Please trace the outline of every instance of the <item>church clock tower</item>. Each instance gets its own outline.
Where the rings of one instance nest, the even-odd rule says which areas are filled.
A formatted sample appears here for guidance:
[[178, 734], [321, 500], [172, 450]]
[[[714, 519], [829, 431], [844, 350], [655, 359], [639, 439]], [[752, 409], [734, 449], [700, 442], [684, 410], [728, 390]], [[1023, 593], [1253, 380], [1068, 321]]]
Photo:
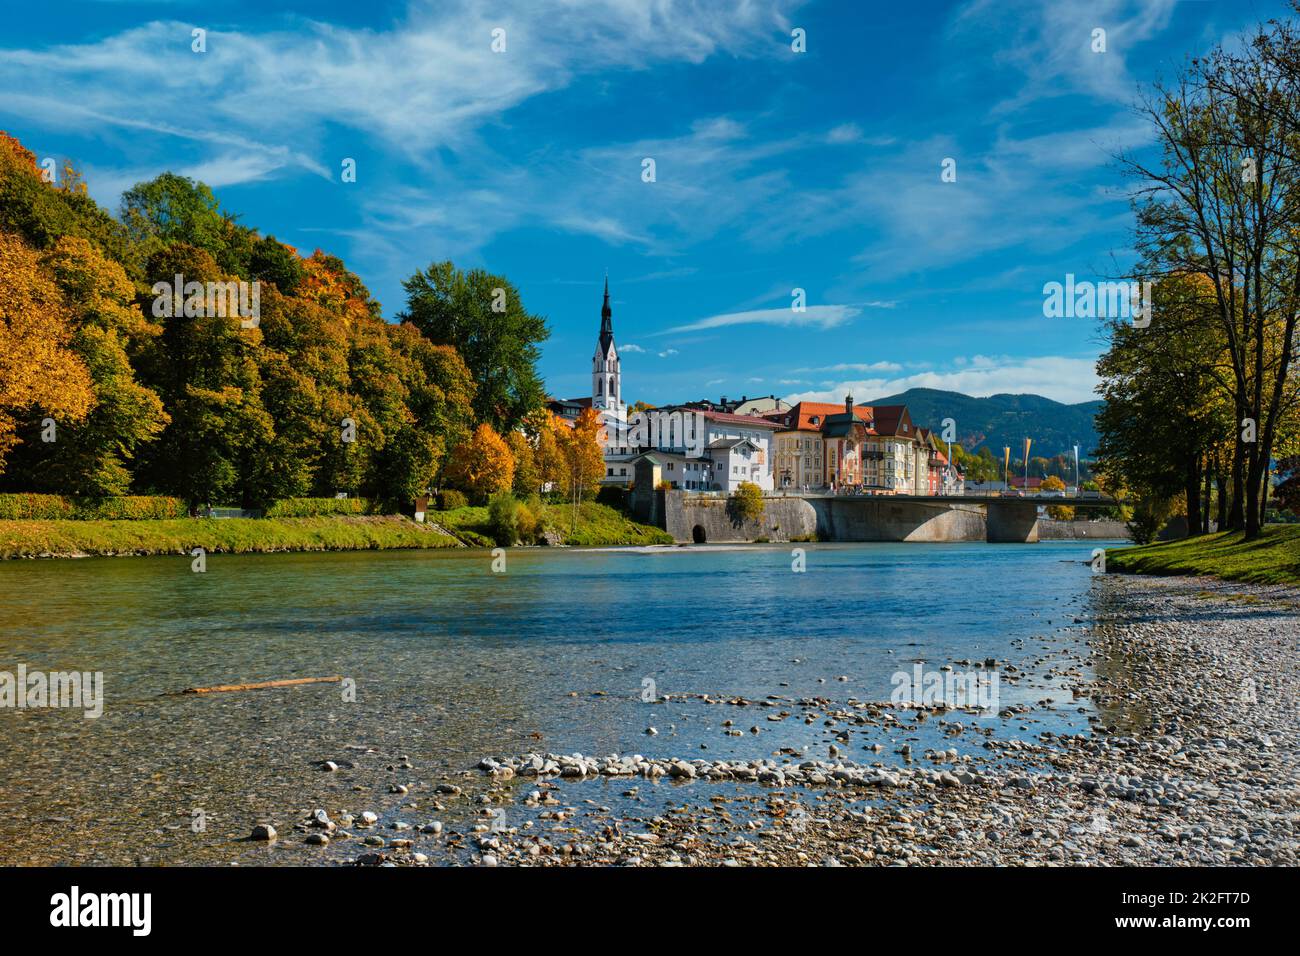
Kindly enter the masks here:
[[623, 418], [618, 414], [621, 404], [621, 376], [620, 363], [612, 330], [612, 315], [609, 298], [608, 279], [606, 275], [599, 338], [593, 357], [592, 376], [592, 408], [614, 412], [618, 418]]

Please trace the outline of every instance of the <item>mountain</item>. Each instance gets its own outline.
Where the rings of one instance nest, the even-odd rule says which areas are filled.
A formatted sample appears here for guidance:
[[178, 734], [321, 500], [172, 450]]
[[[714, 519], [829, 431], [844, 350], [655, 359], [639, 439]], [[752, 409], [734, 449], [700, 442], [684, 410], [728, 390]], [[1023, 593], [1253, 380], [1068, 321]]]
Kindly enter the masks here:
[[1030, 455], [1048, 457], [1072, 452], [1073, 444], [1079, 444], [1081, 457], [1090, 458], [1098, 440], [1093, 419], [1103, 404], [1100, 400], [1067, 405], [1038, 395], [996, 394], [983, 399], [955, 392], [926, 388], [911, 388], [905, 392], [873, 400], [870, 405], [908, 405], [913, 422], [941, 433], [943, 418], [955, 419], [958, 443], [972, 451], [986, 443], [999, 458], [1003, 447], [1011, 447], [1013, 458], [1021, 454], [1025, 436], [1034, 439]]

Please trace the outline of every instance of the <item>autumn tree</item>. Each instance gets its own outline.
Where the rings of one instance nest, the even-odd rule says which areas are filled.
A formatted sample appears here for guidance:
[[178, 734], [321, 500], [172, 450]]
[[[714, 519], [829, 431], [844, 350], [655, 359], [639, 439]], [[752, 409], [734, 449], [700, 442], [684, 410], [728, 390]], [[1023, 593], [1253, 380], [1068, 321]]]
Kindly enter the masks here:
[[584, 408], [571, 428], [561, 425], [555, 429], [556, 455], [560, 480], [558, 488], [572, 504], [576, 513], [584, 498], [597, 492], [605, 473], [603, 446], [604, 427], [599, 414], [593, 408]]
[[1227, 360], [1221, 379], [1233, 406], [1234, 444], [1231, 467], [1232, 502], [1227, 523], [1252, 539], [1260, 533], [1264, 483], [1287, 403], [1293, 400], [1297, 384], [1292, 373], [1300, 298], [1300, 231], [1297, 227], [1296, 195], [1300, 194], [1300, 146], [1294, 132], [1300, 120], [1300, 38], [1291, 22], [1275, 22], [1257, 30], [1231, 49], [1217, 48], [1186, 66], [1170, 84], [1158, 84], [1138, 107], [1154, 132], [1161, 159], [1155, 164], [1131, 155], [1122, 159], [1138, 183], [1135, 194], [1138, 217], [1137, 245], [1145, 272], [1156, 276], [1203, 275], [1211, 290], [1207, 322], [1219, 338]]
[[458, 446], [453, 453], [450, 468], [450, 478], [453, 484], [470, 494], [477, 501], [485, 501], [496, 493], [509, 491], [513, 484], [515, 465], [513, 457], [507, 444], [491, 426], [485, 422], [479, 424], [470, 438]]
[[17, 235], [0, 231], [0, 347], [0, 472], [10, 450], [19, 442], [19, 426], [29, 424], [40, 426], [44, 418], [52, 419], [56, 427], [82, 422], [95, 404], [91, 374], [73, 346], [74, 322], [61, 290], [43, 265], [36, 251]]
[[1202, 275], [1168, 275], [1155, 284], [1151, 326], [1140, 329], [1118, 319], [1109, 323], [1110, 347], [1097, 364], [1105, 404], [1096, 419], [1100, 440], [1098, 470], [1147, 500], [1168, 500], [1182, 493], [1187, 503], [1189, 535], [1202, 531], [1200, 496], [1202, 481], [1207, 464], [1206, 449], [1233, 434], [1230, 387], [1223, 375], [1227, 364], [1224, 347], [1212, 318], [1215, 307], [1212, 282]]
[[513, 491], [522, 498], [538, 493], [541, 483], [540, 474], [533, 446], [526, 434], [520, 430], [513, 430], [505, 437], [515, 462], [515, 470], [513, 482]]
[[157, 332], [133, 306], [134, 288], [122, 268], [84, 238], [62, 237], [42, 258], [42, 264], [63, 292], [72, 327], [69, 347], [82, 361], [91, 375], [94, 404], [85, 419], [70, 421], [59, 427], [56, 440], [47, 444], [29, 441], [16, 453], [12, 478], [29, 490], [43, 490], [90, 497], [126, 494], [131, 488], [134, 453], [161, 433], [168, 419], [158, 395], [137, 381], [128, 356], [128, 346]]

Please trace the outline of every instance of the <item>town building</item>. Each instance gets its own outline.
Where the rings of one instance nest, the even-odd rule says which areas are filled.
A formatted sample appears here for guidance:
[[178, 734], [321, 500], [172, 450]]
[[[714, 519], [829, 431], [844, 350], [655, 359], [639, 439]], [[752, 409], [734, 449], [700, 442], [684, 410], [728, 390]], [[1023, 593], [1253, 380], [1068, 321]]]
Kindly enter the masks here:
[[600, 325], [591, 366], [591, 397], [549, 400], [549, 408], [562, 420], [572, 423], [588, 408], [598, 413], [605, 432], [605, 484], [631, 484], [645, 455], [653, 455], [655, 474], [675, 488], [691, 491], [731, 493], [743, 482], [751, 482], [765, 491], [839, 491], [875, 494], [929, 495], [960, 493], [963, 484], [932, 431], [915, 425], [906, 406], [858, 406], [849, 394], [842, 405], [813, 402], [791, 403], [774, 395], [697, 401], [630, 414], [622, 398], [622, 367], [613, 331], [608, 280], [606, 276]]

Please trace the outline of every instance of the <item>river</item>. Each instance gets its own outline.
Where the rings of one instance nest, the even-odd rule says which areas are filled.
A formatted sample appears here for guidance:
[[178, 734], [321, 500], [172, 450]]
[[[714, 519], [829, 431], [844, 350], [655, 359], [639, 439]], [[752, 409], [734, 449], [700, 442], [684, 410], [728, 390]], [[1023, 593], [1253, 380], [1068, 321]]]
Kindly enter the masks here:
[[[798, 721], [765, 721], [766, 713], [689, 699], [645, 703], [644, 695], [883, 700], [898, 672], [995, 658], [1004, 669], [998, 707], [1035, 704], [1035, 713], [1014, 719], [978, 718], [997, 736], [1088, 730], [1089, 705], [1064, 691], [1068, 669], [1081, 666], [1080, 620], [1087, 615], [1093, 578], [1087, 562], [1097, 541], [1064, 541], [1025, 546], [980, 544], [854, 544], [582, 550], [521, 549], [508, 552], [500, 574], [487, 552], [465, 550], [210, 556], [201, 575], [182, 557], [10, 562], [0, 565], [0, 670], [103, 672], [105, 704], [98, 719], [70, 709], [0, 709], [0, 863], [131, 863], [324, 862], [345, 854], [283, 842], [274, 849], [242, 841], [254, 820], [276, 819], [281, 829], [314, 806], [398, 812], [390, 784], [402, 779], [416, 786], [456, 777], [487, 754], [640, 752], [650, 756], [767, 757], [787, 746], [807, 752], [809, 731]], [[174, 694], [187, 687], [334, 675], [351, 682], [203, 696]], [[897, 761], [898, 735], [880, 734], [883, 752], [851, 755], [860, 760]], [[908, 732], [917, 749], [942, 741], [936, 726]], [[325, 759], [352, 761], [346, 772], [321, 772]], [[742, 734], [729, 736], [721, 723], [730, 717]], [[798, 547], [806, 570], [794, 571]]]

